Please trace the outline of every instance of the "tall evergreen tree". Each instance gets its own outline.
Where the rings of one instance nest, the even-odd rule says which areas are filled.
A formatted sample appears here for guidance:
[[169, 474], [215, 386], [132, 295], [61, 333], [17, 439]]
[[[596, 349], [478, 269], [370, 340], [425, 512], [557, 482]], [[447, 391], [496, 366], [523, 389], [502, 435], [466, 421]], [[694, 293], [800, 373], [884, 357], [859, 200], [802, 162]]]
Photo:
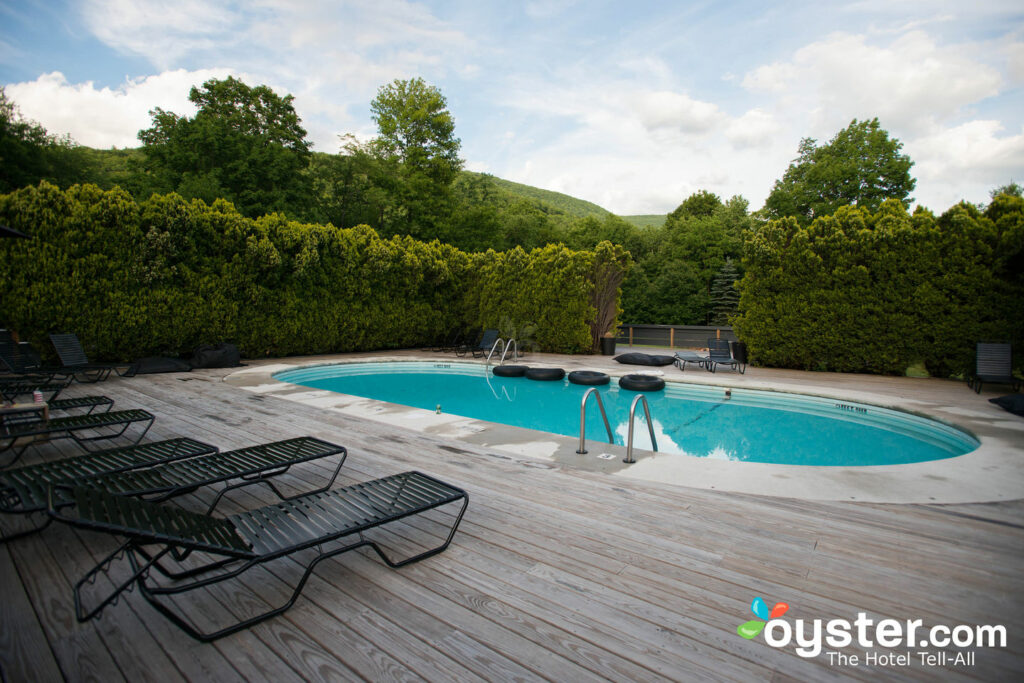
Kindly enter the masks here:
[[736, 314], [739, 302], [739, 293], [736, 283], [741, 278], [731, 258], [727, 258], [725, 262], [716, 274], [711, 287], [711, 325], [725, 325], [729, 324], [731, 317]]

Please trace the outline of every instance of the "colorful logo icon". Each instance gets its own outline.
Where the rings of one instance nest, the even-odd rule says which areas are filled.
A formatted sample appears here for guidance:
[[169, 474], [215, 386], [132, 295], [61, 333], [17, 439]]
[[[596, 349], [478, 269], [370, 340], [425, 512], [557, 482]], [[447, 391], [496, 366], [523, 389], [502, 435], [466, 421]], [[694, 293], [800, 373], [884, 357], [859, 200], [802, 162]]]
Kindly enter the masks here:
[[762, 631], [769, 620], [781, 617], [788, 611], [789, 607], [788, 603], [778, 602], [770, 609], [762, 597], [755, 597], [751, 605], [751, 610], [758, 619], [754, 619], [746, 622], [737, 627], [737, 633], [742, 637], [749, 640], [754, 638]]

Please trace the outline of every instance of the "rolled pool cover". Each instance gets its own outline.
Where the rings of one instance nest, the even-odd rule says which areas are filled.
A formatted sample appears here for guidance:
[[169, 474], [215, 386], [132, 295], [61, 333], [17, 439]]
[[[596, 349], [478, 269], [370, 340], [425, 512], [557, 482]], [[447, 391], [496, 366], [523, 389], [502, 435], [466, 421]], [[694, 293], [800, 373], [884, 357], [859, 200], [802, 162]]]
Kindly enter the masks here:
[[545, 381], [554, 381], [563, 379], [565, 375], [564, 369], [558, 368], [529, 368], [525, 373], [526, 378], [534, 380]]
[[584, 370], [570, 372], [568, 376], [569, 382], [578, 385], [597, 386], [609, 384], [611, 378], [605, 373], [596, 371]]
[[648, 375], [636, 374], [624, 375], [619, 380], [619, 386], [624, 389], [634, 391], [659, 391], [665, 389], [665, 381], [658, 377]]
[[498, 365], [493, 367], [492, 371], [493, 375], [501, 377], [523, 377], [530, 368], [528, 366], [518, 365], [510, 365], [506, 366], [502, 365]]

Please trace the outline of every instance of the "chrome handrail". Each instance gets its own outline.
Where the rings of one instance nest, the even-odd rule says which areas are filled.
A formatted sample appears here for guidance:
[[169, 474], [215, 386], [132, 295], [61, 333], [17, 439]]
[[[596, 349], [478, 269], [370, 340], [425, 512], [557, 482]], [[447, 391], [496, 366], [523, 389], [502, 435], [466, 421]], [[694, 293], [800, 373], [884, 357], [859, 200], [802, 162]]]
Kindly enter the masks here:
[[495, 341], [491, 348], [490, 352], [488, 354], [486, 359], [485, 366], [489, 366], [492, 357], [495, 351], [499, 344], [503, 345], [502, 346], [503, 350], [507, 348], [507, 344], [499, 336]]
[[649, 407], [646, 397], [642, 394], [638, 394], [632, 401], [629, 413], [629, 422], [627, 444], [627, 451], [626, 458], [622, 461], [628, 464], [636, 462], [632, 455], [633, 447], [633, 441], [635, 414], [637, 403], [642, 401], [645, 415], [654, 452], [658, 450], [657, 444]]
[[592, 387], [585, 392], [581, 401], [580, 416], [580, 435], [578, 454], [586, 454], [585, 441], [585, 424], [587, 400], [592, 393], [596, 398], [600, 413], [604, 422], [608, 438], [608, 443], [614, 443], [614, 438], [606, 414], [600, 392], [599, 392], [596, 387]]
[[504, 363], [507, 352], [510, 347], [514, 348], [513, 355], [513, 362], [518, 361], [519, 358], [518, 353], [518, 345], [516, 339], [509, 339], [505, 344], [505, 348], [500, 359], [499, 364], [500, 366]]

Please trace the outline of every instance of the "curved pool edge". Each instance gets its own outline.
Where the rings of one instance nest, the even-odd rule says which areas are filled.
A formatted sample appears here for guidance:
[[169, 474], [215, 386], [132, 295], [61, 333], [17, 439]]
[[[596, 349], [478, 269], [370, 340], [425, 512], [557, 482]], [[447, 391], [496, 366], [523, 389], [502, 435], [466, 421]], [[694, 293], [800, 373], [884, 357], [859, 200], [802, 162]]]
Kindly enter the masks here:
[[[688, 372], [684, 373], [665, 368], [666, 381], [803, 394], [891, 408], [942, 422], [975, 436], [982, 444], [971, 453], [946, 459], [899, 465], [845, 467], [738, 463], [637, 451], [637, 464], [622, 464], [625, 448], [602, 443], [588, 443], [588, 455], [577, 455], [575, 438], [443, 414], [284, 383], [270, 376], [283, 370], [344, 363], [418, 361], [483, 363], [462, 358], [450, 359], [427, 352], [395, 352], [267, 361], [226, 376], [223, 381], [243, 389], [431, 435], [474, 445], [516, 457], [623, 478], [713, 490], [796, 499], [882, 503], [957, 504], [1024, 499], [1024, 421], [1002, 411], [959, 384], [965, 396], [961, 397], [947, 385], [939, 398], [906, 390], [913, 382], [905, 382], [894, 391], [879, 393], [878, 388], [887, 379], [896, 384], [905, 378], [857, 378], [863, 386], [843, 375], [845, 387], [799, 386], [789, 377], [760, 377]], [[627, 374], [630, 369], [597, 356], [544, 356], [543, 361], [531, 357], [530, 365], [576, 369], [598, 369], [613, 375]], [[809, 380], [821, 380], [820, 374], [805, 373]]]

